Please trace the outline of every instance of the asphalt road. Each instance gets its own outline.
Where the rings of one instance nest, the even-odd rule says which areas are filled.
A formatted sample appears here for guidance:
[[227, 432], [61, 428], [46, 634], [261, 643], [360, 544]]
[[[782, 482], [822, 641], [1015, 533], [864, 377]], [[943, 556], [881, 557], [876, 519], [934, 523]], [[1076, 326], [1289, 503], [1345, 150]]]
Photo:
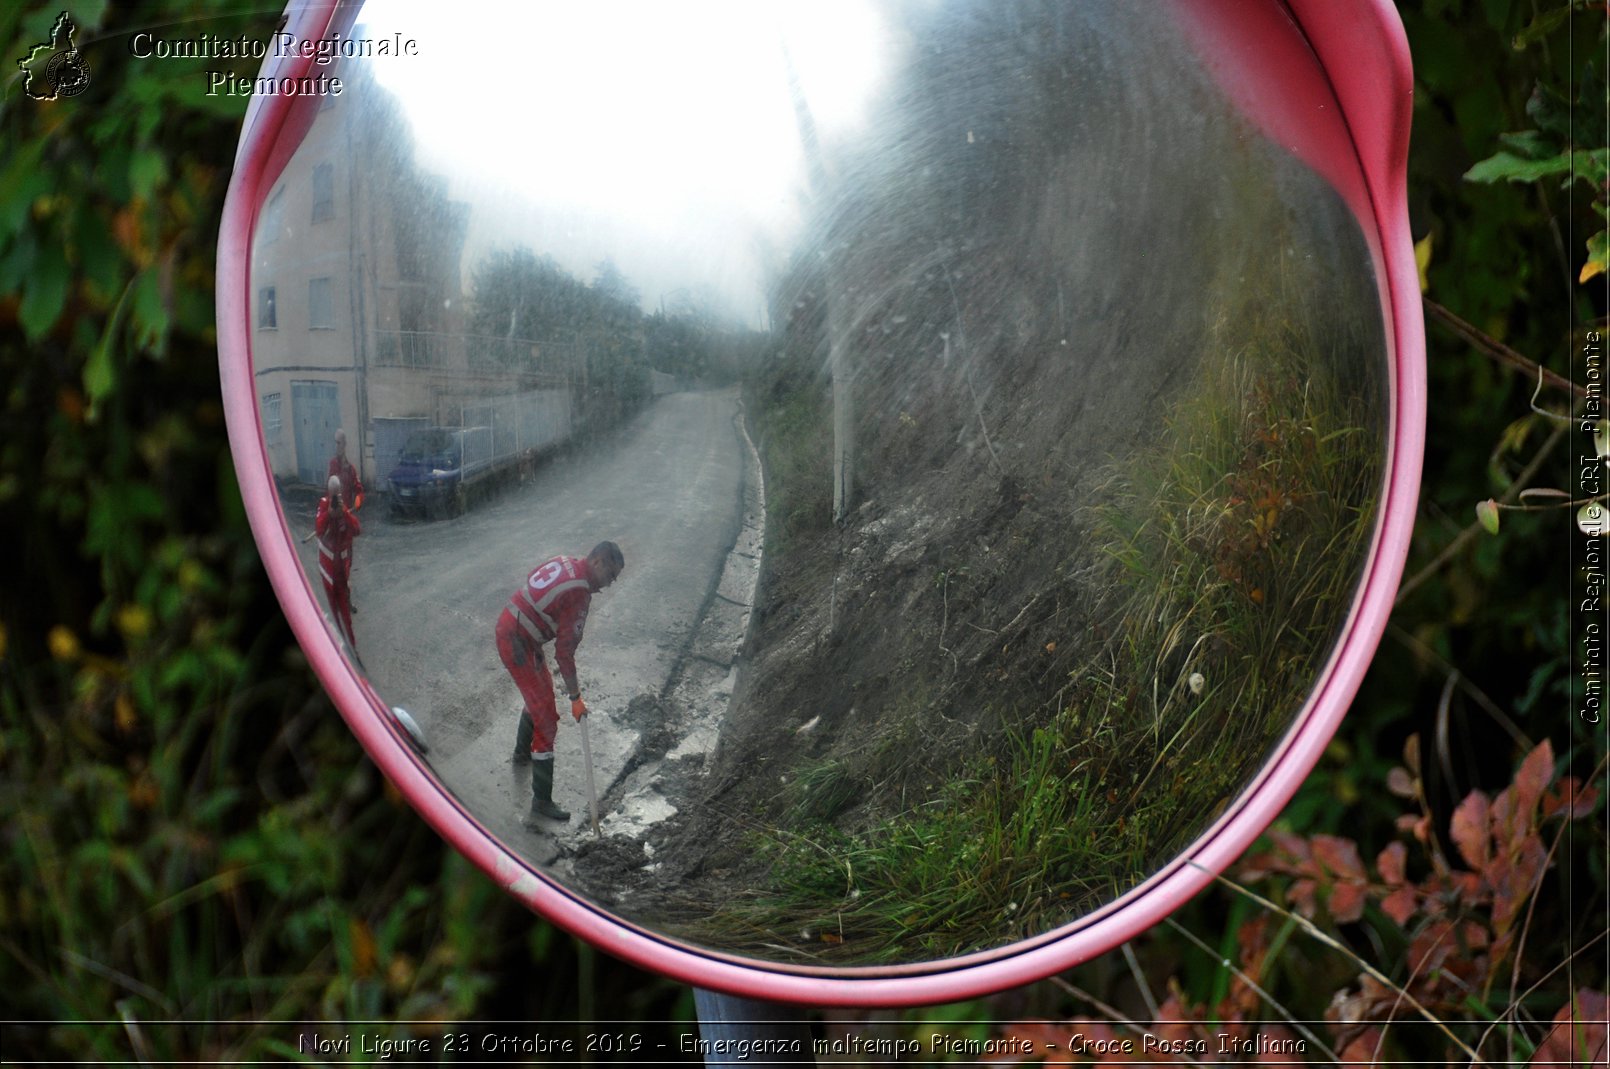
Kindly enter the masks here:
[[[376, 503], [356, 544], [352, 584], [357, 644], [374, 689], [389, 703], [407, 709], [424, 729], [432, 768], [478, 819], [507, 843], [541, 863], [551, 862], [588, 827], [581, 731], [562, 700], [556, 755], [555, 800], [574, 815], [568, 825], [522, 826], [529, 804], [529, 770], [510, 763], [522, 700], [497, 655], [493, 628], [509, 597], [537, 564], [556, 554], [585, 555], [596, 542], [607, 538], [621, 545], [627, 566], [613, 587], [594, 596], [577, 664], [590, 724], [596, 783], [601, 795], [616, 781], [637, 745], [639, 730], [622, 715], [634, 696], [660, 696], [689, 646], [739, 528], [745, 446], [735, 428], [736, 393], [668, 394], [602, 443], [560, 457], [539, 470], [534, 480], [476, 504], [463, 517], [437, 522], [387, 521]], [[315, 590], [319, 590], [312, 542], [301, 547]]]

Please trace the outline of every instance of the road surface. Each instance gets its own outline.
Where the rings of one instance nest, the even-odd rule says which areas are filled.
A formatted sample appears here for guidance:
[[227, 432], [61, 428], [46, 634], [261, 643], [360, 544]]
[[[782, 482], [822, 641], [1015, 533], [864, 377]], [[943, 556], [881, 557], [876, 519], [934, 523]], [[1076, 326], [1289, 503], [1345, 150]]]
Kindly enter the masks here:
[[[567, 827], [545, 820], [528, 829], [529, 768], [510, 762], [522, 702], [495, 649], [494, 626], [508, 599], [537, 564], [556, 554], [584, 555], [601, 539], [615, 540], [623, 550], [626, 566], [615, 585], [594, 597], [576, 664], [589, 716], [596, 782], [600, 796], [622, 781], [610, 799], [605, 834], [641, 835], [645, 824], [670, 812], [642, 790], [627, 791], [640, 738], [658, 727], [644, 722], [644, 710], [675, 717], [676, 747], [684, 757], [689, 743], [714, 746], [722, 699], [730, 696], [730, 674], [719, 663], [731, 659], [742, 632], [753, 584], [734, 581], [727, 561], [740, 533], [756, 533], [744, 524], [744, 488], [751, 460], [736, 419], [736, 391], [668, 394], [595, 447], [576, 449], [539, 470], [534, 480], [472, 507], [465, 516], [438, 522], [388, 521], [373, 504], [356, 545], [352, 583], [358, 649], [377, 694], [414, 715], [430, 744], [428, 760], [440, 778], [480, 821], [516, 850], [545, 865], [566, 854], [589, 829], [581, 732], [561, 699], [554, 799], [573, 814]], [[701, 701], [686, 698], [689, 662], [705, 679]], [[315, 545], [303, 544], [303, 561], [318, 592]], [[705, 650], [713, 633], [725, 639], [725, 650]]]

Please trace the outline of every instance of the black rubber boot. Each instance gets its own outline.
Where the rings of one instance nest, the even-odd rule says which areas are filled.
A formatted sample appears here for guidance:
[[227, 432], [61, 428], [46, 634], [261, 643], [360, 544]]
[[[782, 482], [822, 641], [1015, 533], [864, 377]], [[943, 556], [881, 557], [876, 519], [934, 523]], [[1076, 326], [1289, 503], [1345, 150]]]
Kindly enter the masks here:
[[516, 762], [530, 761], [530, 747], [534, 730], [529, 714], [521, 709], [518, 722], [516, 744], [511, 759]]
[[571, 814], [552, 802], [552, 789], [554, 773], [554, 762], [550, 760], [532, 761], [532, 791], [531, 814], [559, 821], [569, 821]]

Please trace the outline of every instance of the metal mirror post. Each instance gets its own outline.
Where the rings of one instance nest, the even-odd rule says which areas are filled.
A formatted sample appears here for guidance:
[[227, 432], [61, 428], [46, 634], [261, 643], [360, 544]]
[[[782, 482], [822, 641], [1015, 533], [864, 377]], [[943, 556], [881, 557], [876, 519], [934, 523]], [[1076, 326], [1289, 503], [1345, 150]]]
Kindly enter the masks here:
[[[585, 939], [709, 989], [887, 1005], [999, 988], [1087, 956], [1168, 912], [1251, 840], [1312, 763], [1362, 672], [1401, 563], [1418, 461], [1418, 326], [1405, 321], [1399, 131], [1355, 145], [1356, 123], [1401, 119], [1401, 101], [1355, 88], [1400, 85], [1407, 65], [1387, 6], [1342, 27], [1314, 6], [1188, 0], [1145, 6], [867, 0], [795, 9], [732, 4], [510, 7], [498, 31], [531, 52], [518, 70], [464, 70], [487, 26], [437, 4], [297, 6], [285, 34], [318, 44], [268, 62], [278, 78], [338, 77], [341, 93], [253, 103], [220, 247], [220, 335], [231, 435], [255, 532], [298, 637], [364, 744], [428, 819], [512, 892]], [[1381, 53], [1374, 81], [1326, 75], [1338, 46]], [[748, 1011], [701, 990], [712, 1022]]]

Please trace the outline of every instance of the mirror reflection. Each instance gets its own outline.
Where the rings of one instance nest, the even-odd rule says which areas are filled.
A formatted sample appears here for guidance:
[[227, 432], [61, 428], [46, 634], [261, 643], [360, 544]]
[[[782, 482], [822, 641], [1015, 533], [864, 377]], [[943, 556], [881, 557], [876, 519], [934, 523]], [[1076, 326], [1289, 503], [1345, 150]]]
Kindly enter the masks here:
[[535, 5], [500, 14], [498, 34], [530, 48], [516, 71], [474, 66], [487, 26], [452, 9], [371, 3], [348, 37], [418, 39], [415, 55], [341, 60], [342, 94], [322, 99], [260, 207], [251, 262], [253, 362], [264, 444], [308, 578], [336, 639], [382, 699], [420, 724], [434, 775], [508, 847], [620, 917], [697, 945], [795, 965], [912, 963], [1001, 947], [1083, 917], [1167, 865], [1236, 800], [1298, 717], [1350, 610], [1375, 523], [1388, 405], [1384, 319], [1364, 233], [1332, 187], [1231, 107], [1165, 5], [846, 0], [836, 5]]

